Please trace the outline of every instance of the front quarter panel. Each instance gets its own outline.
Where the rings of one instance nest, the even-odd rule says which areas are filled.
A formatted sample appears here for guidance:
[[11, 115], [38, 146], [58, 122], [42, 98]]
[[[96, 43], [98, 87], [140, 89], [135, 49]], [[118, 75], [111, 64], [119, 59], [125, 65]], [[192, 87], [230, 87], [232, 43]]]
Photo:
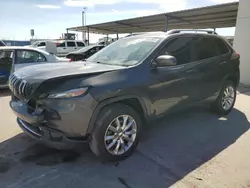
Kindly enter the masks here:
[[113, 71], [109, 72], [84, 80], [85, 85], [90, 85], [91, 87], [89, 91], [90, 93], [97, 102], [100, 103], [105, 100], [115, 98], [119, 98], [123, 99], [127, 96], [138, 98], [142, 101], [146, 109], [145, 115], [148, 116], [150, 113], [150, 102], [147, 93], [147, 88], [148, 78], [144, 68], [146, 67], [140, 66], [133, 67], [117, 71]]

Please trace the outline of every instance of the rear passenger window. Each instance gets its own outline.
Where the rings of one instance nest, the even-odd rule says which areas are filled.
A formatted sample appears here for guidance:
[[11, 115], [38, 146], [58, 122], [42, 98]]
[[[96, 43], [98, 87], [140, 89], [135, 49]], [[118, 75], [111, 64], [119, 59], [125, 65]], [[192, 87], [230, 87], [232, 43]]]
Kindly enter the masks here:
[[194, 43], [194, 61], [198, 61], [201, 60], [206, 59], [217, 56], [219, 55], [217, 50], [215, 41], [211, 38], [195, 38]]
[[191, 46], [192, 38], [190, 37], [181, 37], [179, 38], [173, 39], [173, 40], [168, 43], [167, 43], [166, 47], [164, 47], [160, 53], [160, 55], [169, 55], [174, 56], [177, 60], [177, 65], [184, 64], [191, 62]]
[[67, 47], [75, 47], [75, 45], [76, 47], [75, 42], [67, 42]]
[[194, 38], [194, 42], [193, 45], [194, 49], [193, 56], [193, 61], [197, 61], [206, 59], [218, 56], [224, 54], [225, 54], [229, 51], [227, 47], [220, 39], [214, 38]]
[[215, 39], [215, 40], [217, 47], [218, 53], [221, 55], [225, 54], [229, 52], [229, 50], [225, 43], [221, 40], [219, 39]]
[[77, 46], [80, 47], [84, 47], [86, 45], [82, 42], [77, 42]]

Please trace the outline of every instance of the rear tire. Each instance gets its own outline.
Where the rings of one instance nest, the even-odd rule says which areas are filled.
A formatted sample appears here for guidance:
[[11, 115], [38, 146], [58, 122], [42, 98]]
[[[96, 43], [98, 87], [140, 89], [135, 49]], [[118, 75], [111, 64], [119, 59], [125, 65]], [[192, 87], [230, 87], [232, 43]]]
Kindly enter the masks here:
[[103, 161], [117, 161], [122, 160], [126, 158], [131, 155], [136, 148], [138, 144], [141, 130], [141, 118], [135, 110], [129, 106], [121, 104], [113, 104], [105, 107], [101, 110], [95, 123], [95, 128], [91, 135], [90, 143], [90, 147], [93, 153]]
[[213, 110], [218, 114], [221, 115], [225, 115], [229, 114], [232, 109], [234, 106], [236, 98], [236, 87], [235, 83], [229, 80], [228, 80], [226, 81], [225, 81], [215, 102], [212, 105]]

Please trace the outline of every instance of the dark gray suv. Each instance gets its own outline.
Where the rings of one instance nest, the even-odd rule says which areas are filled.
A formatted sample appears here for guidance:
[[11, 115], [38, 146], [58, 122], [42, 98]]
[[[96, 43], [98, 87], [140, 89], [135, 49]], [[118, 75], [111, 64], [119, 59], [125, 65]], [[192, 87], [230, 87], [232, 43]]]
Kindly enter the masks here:
[[236, 97], [236, 91], [239, 81], [239, 56], [225, 39], [215, 34], [185, 33], [174, 31], [160, 34], [145, 34], [123, 38], [111, 44], [98, 52], [83, 62], [36, 65], [19, 70], [10, 77], [9, 86], [13, 94], [10, 105], [17, 118], [17, 122], [24, 132], [36, 139], [59, 147], [88, 141], [92, 152], [103, 160], [112, 161], [124, 159], [131, 154], [138, 144], [141, 132], [146, 122], [163, 116], [169, 113], [197, 103], [206, 100], [210, 101], [212, 107], [217, 113], [225, 115], [229, 113], [234, 105]]

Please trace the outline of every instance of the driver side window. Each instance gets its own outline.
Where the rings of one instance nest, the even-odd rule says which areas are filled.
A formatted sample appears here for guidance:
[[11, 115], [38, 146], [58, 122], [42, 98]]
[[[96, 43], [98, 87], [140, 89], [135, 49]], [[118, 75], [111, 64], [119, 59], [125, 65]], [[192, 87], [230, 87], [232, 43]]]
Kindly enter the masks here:
[[32, 63], [45, 62], [47, 61], [45, 57], [45, 56], [38, 52], [30, 50], [18, 50], [17, 53], [17, 59], [16, 64], [28, 63]]
[[174, 56], [177, 60], [177, 65], [185, 64], [191, 62], [191, 48], [192, 38], [190, 37], [180, 37], [172, 40], [165, 45], [161, 51], [159, 55], [169, 55]]

